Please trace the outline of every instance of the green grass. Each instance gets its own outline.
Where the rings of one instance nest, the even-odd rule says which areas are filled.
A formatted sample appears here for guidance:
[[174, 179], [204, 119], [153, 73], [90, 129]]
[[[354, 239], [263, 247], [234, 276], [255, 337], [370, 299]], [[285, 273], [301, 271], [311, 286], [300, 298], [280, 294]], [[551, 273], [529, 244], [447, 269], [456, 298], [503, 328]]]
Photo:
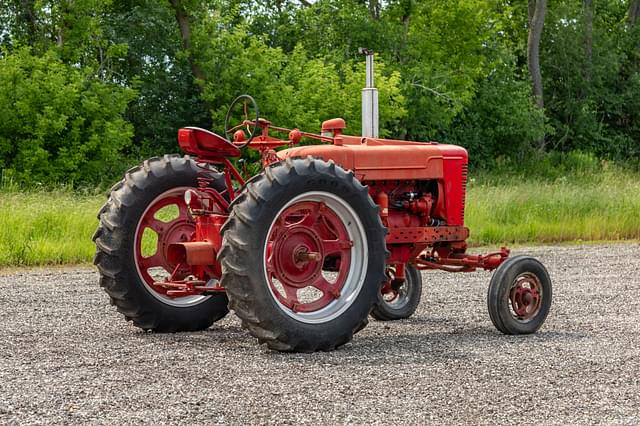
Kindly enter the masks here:
[[67, 190], [55, 191], [32, 191], [22, 192], [14, 190], [2, 190], [0, 194], [0, 267], [85, 263], [92, 259], [95, 250], [91, 237], [96, 228], [97, 223], [96, 214], [105, 200], [105, 196], [89, 195], [80, 195]]
[[[555, 177], [551, 180], [513, 175], [482, 175], [470, 181], [467, 199], [466, 224], [471, 230], [471, 243], [475, 245], [550, 243], [562, 242], [640, 239], [640, 173], [606, 168], [586, 173], [571, 173], [564, 177]], [[79, 194], [68, 190], [46, 191], [21, 191], [15, 188], [0, 189], [0, 267], [86, 263], [91, 261], [95, 249], [91, 237], [97, 225], [96, 214], [105, 200], [105, 195]]]
[[549, 181], [534, 180], [527, 183], [519, 176], [496, 176], [485, 179], [479, 179], [480, 183], [470, 182], [467, 198], [466, 224], [471, 230], [470, 243], [485, 245], [508, 243], [551, 243], [571, 241], [634, 240], [640, 238], [640, 173], [604, 169], [594, 174], [573, 175]]

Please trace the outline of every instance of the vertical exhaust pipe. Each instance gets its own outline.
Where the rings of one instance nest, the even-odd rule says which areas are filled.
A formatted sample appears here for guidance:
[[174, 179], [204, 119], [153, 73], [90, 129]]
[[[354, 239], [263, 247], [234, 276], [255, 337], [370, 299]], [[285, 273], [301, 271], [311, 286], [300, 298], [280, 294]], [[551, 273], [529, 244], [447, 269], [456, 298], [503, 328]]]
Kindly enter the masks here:
[[365, 137], [377, 138], [379, 134], [378, 105], [378, 91], [375, 87], [374, 80], [374, 72], [373, 51], [365, 48], [359, 48], [358, 50], [360, 54], [364, 55], [366, 59], [366, 87], [362, 89], [362, 136]]

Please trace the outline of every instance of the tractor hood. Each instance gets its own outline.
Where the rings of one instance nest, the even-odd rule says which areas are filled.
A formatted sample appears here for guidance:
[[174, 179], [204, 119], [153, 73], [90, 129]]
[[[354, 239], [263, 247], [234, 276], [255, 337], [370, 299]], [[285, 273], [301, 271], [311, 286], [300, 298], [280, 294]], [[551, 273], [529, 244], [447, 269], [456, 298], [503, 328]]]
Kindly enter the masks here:
[[457, 160], [463, 164], [467, 163], [468, 153], [463, 147], [432, 142], [416, 142], [347, 136], [336, 137], [336, 144], [328, 145], [313, 145], [290, 148], [276, 153], [281, 160], [291, 157], [305, 157], [309, 156], [322, 159], [326, 161], [332, 160], [344, 169], [353, 171], [357, 178], [362, 181], [407, 179], [412, 180], [438, 179], [443, 177], [445, 165], [443, 160]]

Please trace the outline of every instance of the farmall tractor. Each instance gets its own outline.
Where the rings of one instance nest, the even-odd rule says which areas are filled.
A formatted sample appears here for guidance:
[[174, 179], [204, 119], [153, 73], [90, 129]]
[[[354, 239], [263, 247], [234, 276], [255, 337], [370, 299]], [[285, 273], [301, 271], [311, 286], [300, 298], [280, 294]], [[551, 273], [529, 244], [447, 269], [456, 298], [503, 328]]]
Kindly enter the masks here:
[[[204, 330], [233, 309], [250, 333], [273, 350], [306, 352], [331, 350], [346, 343], [367, 324], [369, 314], [381, 321], [411, 317], [420, 301], [422, 284], [421, 270], [468, 272], [478, 269], [495, 270], [488, 288], [488, 311], [494, 326], [504, 334], [529, 334], [540, 328], [550, 309], [552, 290], [548, 272], [538, 260], [525, 256], [510, 257], [507, 249], [483, 255], [467, 254], [468, 229], [464, 226], [467, 150], [453, 145], [382, 139], [377, 137], [377, 94], [373, 86], [371, 55], [367, 59], [367, 86], [363, 94], [363, 136], [344, 135], [345, 121], [338, 118], [323, 122], [320, 135], [277, 127], [258, 115], [258, 107], [251, 97], [243, 94], [232, 102], [225, 121], [225, 136], [191, 126], [178, 130], [179, 147], [189, 156], [168, 155], [150, 159], [128, 171], [113, 188], [105, 206], [99, 212], [100, 224], [93, 238], [97, 248], [95, 262], [100, 272], [100, 283], [119, 312], [141, 329], [163, 332]], [[251, 178], [235, 167], [244, 147], [260, 153], [262, 170]], [[303, 138], [322, 142], [315, 145], [298, 146]], [[288, 135], [282, 140], [273, 133]]]

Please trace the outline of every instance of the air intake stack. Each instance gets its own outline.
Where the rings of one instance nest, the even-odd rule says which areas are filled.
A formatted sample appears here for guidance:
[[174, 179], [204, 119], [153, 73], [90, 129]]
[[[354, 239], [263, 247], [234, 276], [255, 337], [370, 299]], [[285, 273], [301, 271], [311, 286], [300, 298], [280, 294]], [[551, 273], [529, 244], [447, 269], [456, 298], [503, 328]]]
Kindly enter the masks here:
[[362, 89], [362, 137], [368, 137], [377, 138], [379, 133], [378, 108], [378, 91], [375, 87], [374, 82], [374, 74], [373, 51], [365, 48], [358, 48], [359, 53], [365, 55], [366, 61], [366, 87]]

